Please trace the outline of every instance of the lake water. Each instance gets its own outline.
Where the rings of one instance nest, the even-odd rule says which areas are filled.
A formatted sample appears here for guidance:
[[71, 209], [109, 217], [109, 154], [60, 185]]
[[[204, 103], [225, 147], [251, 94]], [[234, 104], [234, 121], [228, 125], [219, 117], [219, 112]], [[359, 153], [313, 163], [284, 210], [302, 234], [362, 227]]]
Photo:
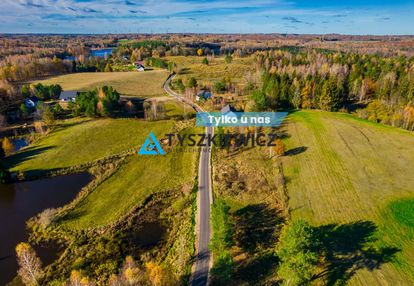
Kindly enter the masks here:
[[[76, 195], [92, 178], [90, 174], [85, 172], [85, 173], [74, 174], [50, 178], [4, 185], [0, 185], [0, 228], [1, 232], [0, 237], [0, 285], [4, 285], [15, 277], [18, 265], [17, 265], [14, 248], [20, 242], [27, 241], [28, 237], [25, 221], [47, 208], [54, 208], [62, 206], [74, 199]], [[45, 266], [57, 258], [57, 251], [55, 247], [54, 249], [37, 247], [36, 249]]]
[[13, 139], [12, 142], [15, 148], [15, 150], [16, 152], [25, 147], [28, 146], [28, 141], [26, 139], [22, 138], [16, 138], [18, 139]]
[[91, 50], [90, 53], [91, 56], [96, 57], [105, 58], [103, 57], [108, 56], [112, 54], [112, 52], [113, 48], [108, 48], [104, 49], [99, 49]]

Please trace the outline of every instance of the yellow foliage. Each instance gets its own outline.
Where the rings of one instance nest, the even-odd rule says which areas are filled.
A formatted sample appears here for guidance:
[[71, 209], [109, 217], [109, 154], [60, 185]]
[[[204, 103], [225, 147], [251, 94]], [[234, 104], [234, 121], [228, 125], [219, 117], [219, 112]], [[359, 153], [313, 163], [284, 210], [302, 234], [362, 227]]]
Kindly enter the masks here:
[[281, 139], [277, 139], [275, 142], [275, 144], [274, 149], [277, 156], [281, 156], [284, 155], [285, 151], [285, 146]]
[[31, 250], [31, 248], [29, 244], [25, 243], [19, 243], [16, 247], [15, 249], [18, 256], [19, 256], [23, 254], [26, 252]]
[[34, 127], [37, 133], [43, 133], [43, 126], [42, 122], [38, 121], [35, 121], [34, 123]]
[[6, 156], [11, 154], [15, 151], [15, 147], [13, 143], [8, 139], [10, 138], [5, 137], [2, 142], [2, 147], [6, 155]]
[[145, 264], [146, 267], [149, 279], [154, 286], [162, 285], [163, 275], [163, 270], [161, 266], [151, 261]]

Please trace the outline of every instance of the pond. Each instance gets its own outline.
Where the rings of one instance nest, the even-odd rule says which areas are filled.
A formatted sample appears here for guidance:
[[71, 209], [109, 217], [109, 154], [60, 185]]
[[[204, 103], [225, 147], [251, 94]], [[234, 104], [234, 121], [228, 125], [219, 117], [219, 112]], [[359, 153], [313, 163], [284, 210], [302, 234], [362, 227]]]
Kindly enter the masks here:
[[132, 232], [132, 242], [138, 247], [143, 249], [150, 248], [154, 246], [162, 240], [165, 234], [166, 230], [164, 226], [162, 221], [153, 221], [151, 222], [145, 222], [137, 228], [133, 234]]
[[[84, 173], [74, 174], [11, 184], [0, 185], [0, 229], [2, 234], [0, 236], [0, 285], [4, 285], [15, 277], [18, 265], [17, 265], [14, 248], [20, 242], [27, 241], [28, 235], [25, 222], [30, 218], [48, 208], [54, 208], [62, 206], [74, 199], [76, 195], [87, 183], [91, 181], [92, 177], [89, 173], [85, 172]], [[48, 248], [37, 247], [36, 250], [42, 261], [43, 265], [47, 265], [57, 258], [57, 251], [56, 247]]]
[[90, 51], [90, 55], [94, 57], [98, 57], [103, 58], [112, 54], [112, 52], [113, 48], [106, 48], [104, 49], [98, 49], [92, 50]]
[[26, 139], [22, 138], [15, 138], [17, 139], [13, 139], [12, 142], [14, 146], [16, 152], [25, 147], [29, 145], [28, 141]]

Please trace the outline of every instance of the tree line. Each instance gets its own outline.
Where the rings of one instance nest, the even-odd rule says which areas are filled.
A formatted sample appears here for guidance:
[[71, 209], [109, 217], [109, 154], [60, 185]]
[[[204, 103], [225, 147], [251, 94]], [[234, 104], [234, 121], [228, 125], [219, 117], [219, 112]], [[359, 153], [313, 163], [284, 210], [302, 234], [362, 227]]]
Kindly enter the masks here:
[[317, 109], [332, 111], [349, 110], [358, 105], [364, 107], [356, 113], [361, 117], [366, 119], [412, 130], [414, 129], [414, 57], [409, 58], [404, 56], [394, 57], [382, 57], [378, 55], [364, 55], [349, 53], [328, 52], [313, 50], [295, 52], [276, 50], [257, 54], [255, 61], [257, 68], [262, 71], [262, 82], [252, 94], [256, 110], [272, 110], [292, 108]]

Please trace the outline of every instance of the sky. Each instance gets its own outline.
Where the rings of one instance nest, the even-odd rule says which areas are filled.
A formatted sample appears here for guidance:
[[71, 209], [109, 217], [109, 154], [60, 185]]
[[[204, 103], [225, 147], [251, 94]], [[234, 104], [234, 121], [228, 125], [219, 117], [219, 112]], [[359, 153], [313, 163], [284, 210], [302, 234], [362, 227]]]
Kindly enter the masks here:
[[398, 0], [358, 0], [339, 1], [299, 0], [238, 0], [234, 1], [212, 0], [85, 0], [0, 0], [0, 33], [165, 33], [282, 33], [315, 34], [338, 33], [342, 34], [405, 35], [414, 35], [414, 1]]

